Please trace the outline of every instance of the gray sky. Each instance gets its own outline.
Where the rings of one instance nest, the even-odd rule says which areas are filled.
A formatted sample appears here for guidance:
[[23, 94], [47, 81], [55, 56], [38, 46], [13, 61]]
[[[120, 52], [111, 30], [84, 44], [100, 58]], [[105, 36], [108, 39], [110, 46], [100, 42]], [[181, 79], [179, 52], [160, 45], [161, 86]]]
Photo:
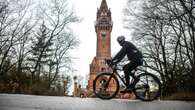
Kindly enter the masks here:
[[[74, 72], [74, 75], [80, 75], [84, 77], [86, 77], [89, 73], [89, 65], [92, 61], [96, 54], [96, 34], [94, 26], [94, 23], [96, 19], [96, 16], [97, 8], [99, 8], [102, 0], [70, 0], [71, 4], [72, 4], [75, 11], [78, 16], [82, 18], [82, 22], [73, 26], [73, 30], [80, 40], [80, 44], [79, 48], [75, 50], [72, 54], [76, 57], [79, 58], [74, 60], [74, 68], [78, 70]], [[111, 8], [113, 24], [113, 29], [111, 33], [111, 51], [112, 57], [120, 48], [120, 47], [116, 41], [116, 37], [119, 35], [122, 35], [129, 36], [129, 34], [127, 30], [123, 28], [123, 20], [122, 22], [123, 16], [123, 9], [125, 6], [127, 0], [106, 0], [107, 2], [108, 8]]]

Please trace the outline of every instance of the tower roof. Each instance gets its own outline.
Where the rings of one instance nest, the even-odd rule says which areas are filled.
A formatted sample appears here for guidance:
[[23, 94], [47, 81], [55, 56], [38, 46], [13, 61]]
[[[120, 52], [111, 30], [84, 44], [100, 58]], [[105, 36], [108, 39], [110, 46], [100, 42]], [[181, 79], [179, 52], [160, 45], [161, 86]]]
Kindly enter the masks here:
[[112, 26], [111, 12], [110, 9], [109, 10], [107, 4], [106, 0], [102, 0], [100, 7], [100, 8], [97, 9], [97, 16], [95, 24], [95, 26]]
[[102, 0], [100, 7], [100, 10], [104, 10], [102, 9], [108, 10], [108, 8], [106, 0]]

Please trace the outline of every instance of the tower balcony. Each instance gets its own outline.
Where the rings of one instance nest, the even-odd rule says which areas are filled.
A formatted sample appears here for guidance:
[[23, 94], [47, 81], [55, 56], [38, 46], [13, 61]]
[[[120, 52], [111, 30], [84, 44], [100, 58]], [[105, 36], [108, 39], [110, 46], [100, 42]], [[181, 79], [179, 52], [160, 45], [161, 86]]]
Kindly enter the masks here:
[[103, 27], [101, 26], [105, 27], [103, 26], [107, 27], [105, 26], [111, 26], [112, 28], [113, 24], [113, 21], [106, 19], [101, 19], [96, 21], [95, 22], [95, 27], [99, 26]]

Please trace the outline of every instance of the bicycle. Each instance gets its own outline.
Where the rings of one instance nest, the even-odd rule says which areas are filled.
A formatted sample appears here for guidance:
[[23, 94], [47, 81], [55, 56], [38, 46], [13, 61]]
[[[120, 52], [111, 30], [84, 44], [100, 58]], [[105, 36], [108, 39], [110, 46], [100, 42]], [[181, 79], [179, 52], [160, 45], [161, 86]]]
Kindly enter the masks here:
[[[127, 87], [127, 85], [125, 79], [116, 71], [121, 70], [118, 66], [109, 60], [105, 60], [106, 64], [108, 64], [109, 68], [113, 69], [112, 70], [112, 72], [104, 72], [97, 75], [93, 82], [93, 91], [97, 97], [101, 98], [102, 99], [111, 99], [115, 97], [118, 93], [120, 88], [119, 79], [121, 82], [121, 83]], [[133, 92], [135, 94], [136, 98], [140, 99], [144, 101], [150, 101], [154, 100], [160, 96], [161, 88], [161, 83], [158, 77], [150, 73], [145, 72], [137, 75], [135, 75], [136, 70], [135, 69], [134, 74], [128, 74], [130, 75], [130, 79], [133, 79], [130, 81], [130, 85], [131, 91], [129, 92]]]

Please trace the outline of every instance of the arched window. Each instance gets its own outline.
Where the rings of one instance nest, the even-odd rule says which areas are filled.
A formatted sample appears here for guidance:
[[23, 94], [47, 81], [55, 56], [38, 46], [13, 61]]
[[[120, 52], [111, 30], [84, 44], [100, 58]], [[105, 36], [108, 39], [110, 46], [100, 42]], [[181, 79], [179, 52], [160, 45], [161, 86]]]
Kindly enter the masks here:
[[101, 68], [101, 72], [105, 72], [106, 70], [106, 68]]

